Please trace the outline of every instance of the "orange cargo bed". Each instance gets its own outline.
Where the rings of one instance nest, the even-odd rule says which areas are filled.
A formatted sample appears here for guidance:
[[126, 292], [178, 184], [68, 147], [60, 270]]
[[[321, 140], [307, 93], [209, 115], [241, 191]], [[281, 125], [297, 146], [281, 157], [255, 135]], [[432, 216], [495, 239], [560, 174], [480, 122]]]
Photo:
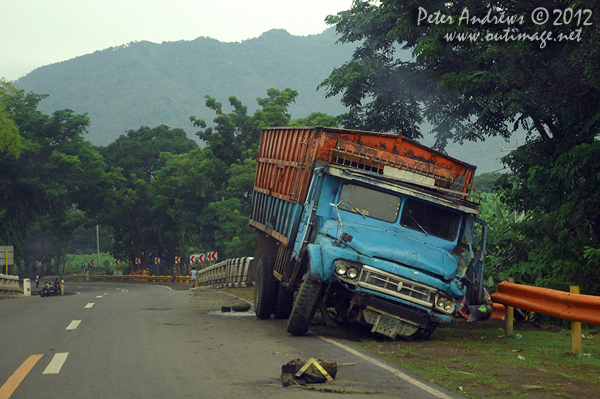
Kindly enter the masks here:
[[448, 156], [414, 141], [398, 135], [352, 130], [317, 127], [264, 128], [257, 160], [257, 170], [254, 191], [297, 204], [303, 203], [306, 197], [312, 173], [317, 162], [322, 162], [364, 170], [401, 180], [406, 174], [421, 176], [423, 184], [433, 188], [440, 188], [460, 194], [469, 192], [473, 183], [476, 167]]

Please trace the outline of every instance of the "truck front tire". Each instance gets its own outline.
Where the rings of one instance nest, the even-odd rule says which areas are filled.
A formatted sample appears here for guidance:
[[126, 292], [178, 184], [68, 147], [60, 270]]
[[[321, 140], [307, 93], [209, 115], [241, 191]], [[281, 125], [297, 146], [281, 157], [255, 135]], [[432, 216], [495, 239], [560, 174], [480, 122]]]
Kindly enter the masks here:
[[254, 304], [256, 316], [260, 319], [269, 319], [274, 311], [277, 297], [278, 282], [274, 275], [273, 275], [275, 260], [272, 256], [262, 255], [257, 266], [255, 278]]
[[318, 303], [322, 296], [323, 288], [323, 283], [315, 279], [307, 278], [302, 284], [299, 291], [293, 306], [291, 314], [288, 321], [287, 331], [292, 334], [298, 336], [304, 335], [308, 330], [316, 309]]

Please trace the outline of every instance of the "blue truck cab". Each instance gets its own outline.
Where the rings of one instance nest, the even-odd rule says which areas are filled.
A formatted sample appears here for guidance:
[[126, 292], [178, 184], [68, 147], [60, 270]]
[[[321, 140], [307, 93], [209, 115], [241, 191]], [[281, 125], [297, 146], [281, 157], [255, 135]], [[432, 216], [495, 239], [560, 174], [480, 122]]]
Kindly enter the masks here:
[[319, 310], [325, 322], [331, 325], [351, 321], [371, 326], [372, 332], [394, 338], [398, 336], [428, 338], [437, 326], [451, 324], [458, 306], [465, 296], [471, 304], [483, 303], [483, 269], [485, 249], [485, 223], [478, 219], [478, 206], [459, 191], [434, 188], [421, 173], [406, 170], [390, 173], [384, 168], [359, 168], [357, 163], [320, 161], [317, 156], [310, 170], [305, 199], [296, 204], [255, 188], [251, 223], [258, 231], [258, 262], [255, 281], [255, 310], [259, 318], [288, 318], [288, 331], [296, 336], [308, 332], [314, 313]]

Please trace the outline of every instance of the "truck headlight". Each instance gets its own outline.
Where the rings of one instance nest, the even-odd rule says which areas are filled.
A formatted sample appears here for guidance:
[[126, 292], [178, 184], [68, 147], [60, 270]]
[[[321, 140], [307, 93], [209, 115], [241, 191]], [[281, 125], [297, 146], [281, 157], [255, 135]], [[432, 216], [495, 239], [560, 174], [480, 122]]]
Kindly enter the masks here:
[[446, 313], [451, 313], [454, 311], [455, 305], [455, 300], [451, 298], [440, 295], [438, 295], [435, 302], [435, 307], [441, 311], [445, 312]]
[[352, 267], [347, 270], [347, 276], [352, 279], [356, 279], [358, 275], [358, 270], [355, 268]]
[[347, 266], [342, 263], [338, 261], [335, 265], [335, 271], [338, 275], [342, 276], [346, 275], [347, 270]]
[[348, 278], [354, 280], [357, 278], [360, 273], [361, 265], [355, 262], [351, 262], [343, 260], [337, 260], [334, 264], [334, 271], [337, 276], [344, 278]]

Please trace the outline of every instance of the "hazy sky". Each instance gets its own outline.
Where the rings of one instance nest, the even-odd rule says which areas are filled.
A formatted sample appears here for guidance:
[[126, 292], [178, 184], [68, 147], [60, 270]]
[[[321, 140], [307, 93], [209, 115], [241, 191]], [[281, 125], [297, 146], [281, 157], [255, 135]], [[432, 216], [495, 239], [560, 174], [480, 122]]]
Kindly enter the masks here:
[[328, 26], [323, 22], [326, 16], [350, 8], [352, 0], [33, 0], [0, 0], [0, 78], [15, 80], [36, 68], [114, 46], [144, 40], [159, 43], [166, 41], [192, 40], [198, 37], [209, 37], [225, 42], [239, 41], [260, 36], [265, 31], [276, 28], [282, 28], [294, 35], [320, 34]]

